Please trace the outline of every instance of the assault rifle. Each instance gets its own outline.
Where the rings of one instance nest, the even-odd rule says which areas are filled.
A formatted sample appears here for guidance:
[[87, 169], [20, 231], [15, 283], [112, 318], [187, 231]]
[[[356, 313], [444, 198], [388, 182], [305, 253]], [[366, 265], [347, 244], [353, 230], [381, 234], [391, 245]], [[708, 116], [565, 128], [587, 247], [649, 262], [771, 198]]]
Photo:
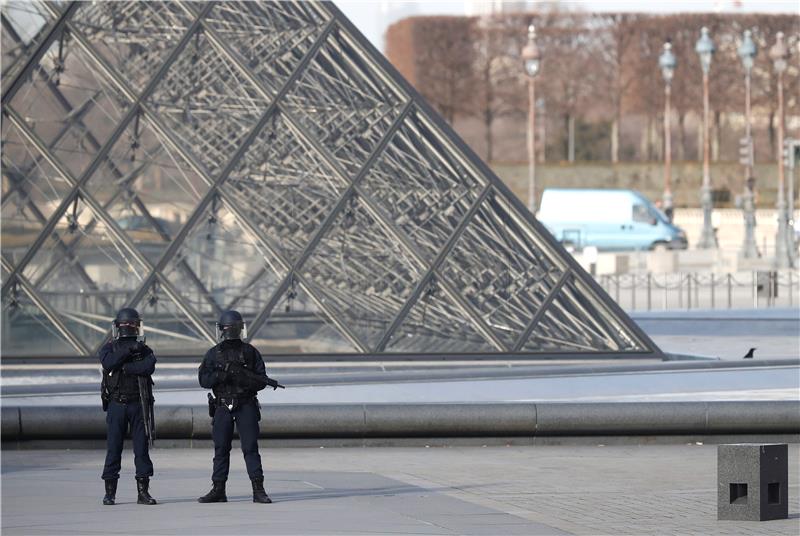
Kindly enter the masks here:
[[[152, 388], [153, 382], [150, 376], [137, 376], [140, 402], [145, 429], [145, 433], [149, 440], [150, 446], [154, 445], [156, 433], [154, 414], [154, 403], [155, 401]], [[142, 359], [142, 354], [138, 351], [132, 354], [132, 359]], [[144, 338], [140, 343], [146, 347]]]
[[282, 385], [275, 380], [271, 378], [267, 377], [266, 381], [267, 385], [273, 388], [273, 390], [277, 390], [277, 388], [285, 389], [285, 386]]
[[154, 398], [152, 392], [152, 387], [153, 383], [150, 377], [139, 376], [137, 377], [139, 389], [140, 401], [145, 429], [145, 433], [149, 440], [150, 446], [154, 445], [156, 431], [155, 427], [154, 410]]
[[241, 364], [234, 362], [228, 362], [220, 368], [225, 372], [235, 377], [243, 378], [245, 382], [253, 384], [265, 381], [266, 385], [273, 388], [273, 390], [277, 390], [277, 388], [285, 389], [286, 388], [273, 378], [266, 377], [266, 380], [260, 376], [245, 368]]

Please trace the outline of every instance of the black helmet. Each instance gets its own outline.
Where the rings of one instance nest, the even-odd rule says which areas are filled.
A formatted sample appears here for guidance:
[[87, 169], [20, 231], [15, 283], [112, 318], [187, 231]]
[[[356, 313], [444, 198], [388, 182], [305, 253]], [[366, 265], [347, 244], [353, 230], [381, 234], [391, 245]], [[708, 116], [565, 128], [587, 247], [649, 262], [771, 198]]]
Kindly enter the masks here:
[[216, 325], [217, 331], [217, 340], [225, 340], [246, 338], [246, 327], [243, 318], [239, 312], [234, 310], [227, 310], [221, 315]]
[[137, 310], [133, 308], [124, 308], [119, 310], [113, 322], [113, 326], [114, 338], [117, 339], [123, 337], [138, 337], [141, 333], [142, 320]]

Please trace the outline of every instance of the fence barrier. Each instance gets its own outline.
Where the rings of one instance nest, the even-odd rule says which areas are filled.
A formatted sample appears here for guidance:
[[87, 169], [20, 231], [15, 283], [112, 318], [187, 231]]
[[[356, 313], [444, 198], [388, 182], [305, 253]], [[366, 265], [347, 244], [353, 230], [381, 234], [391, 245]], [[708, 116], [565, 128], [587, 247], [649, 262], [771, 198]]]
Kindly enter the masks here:
[[775, 270], [719, 274], [715, 273], [684, 272], [661, 274], [608, 274], [596, 276], [598, 283], [625, 310], [711, 309], [794, 307], [799, 305], [800, 277], [796, 271], [790, 270], [779, 271]]

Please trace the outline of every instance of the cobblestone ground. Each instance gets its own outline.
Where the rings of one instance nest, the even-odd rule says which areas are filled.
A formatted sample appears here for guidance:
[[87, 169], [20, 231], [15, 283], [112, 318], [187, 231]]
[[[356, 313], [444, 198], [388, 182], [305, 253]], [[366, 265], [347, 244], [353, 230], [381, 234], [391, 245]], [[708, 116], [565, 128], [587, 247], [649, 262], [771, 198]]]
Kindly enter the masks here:
[[2, 534], [108, 534], [112, 533], [193, 534], [265, 533], [270, 534], [549, 534], [616, 535], [667, 534], [796, 535], [800, 533], [800, 499], [798, 495], [798, 445], [790, 446], [789, 519], [765, 522], [716, 521], [716, 446], [694, 445], [387, 448], [318, 448], [262, 449], [268, 490], [277, 503], [268, 506], [252, 505], [240, 452], [233, 451], [228, 505], [199, 505], [193, 500], [209, 486], [211, 449], [155, 449], [152, 456], [157, 468], [152, 491], [164, 504], [151, 508], [135, 505], [129, 452], [124, 460], [118, 507], [100, 507], [102, 487], [99, 477], [104, 452], [91, 450], [63, 451], [2, 451]]

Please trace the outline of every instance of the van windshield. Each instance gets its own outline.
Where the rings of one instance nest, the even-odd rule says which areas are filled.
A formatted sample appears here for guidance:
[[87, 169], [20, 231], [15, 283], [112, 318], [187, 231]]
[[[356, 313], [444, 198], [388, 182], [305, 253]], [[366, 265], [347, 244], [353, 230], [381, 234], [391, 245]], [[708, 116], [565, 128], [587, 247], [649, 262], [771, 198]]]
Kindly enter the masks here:
[[668, 223], [668, 219], [664, 213], [661, 210], [649, 203], [635, 203], [632, 207], [632, 217], [633, 221], [637, 222], [654, 224], [656, 222]]

